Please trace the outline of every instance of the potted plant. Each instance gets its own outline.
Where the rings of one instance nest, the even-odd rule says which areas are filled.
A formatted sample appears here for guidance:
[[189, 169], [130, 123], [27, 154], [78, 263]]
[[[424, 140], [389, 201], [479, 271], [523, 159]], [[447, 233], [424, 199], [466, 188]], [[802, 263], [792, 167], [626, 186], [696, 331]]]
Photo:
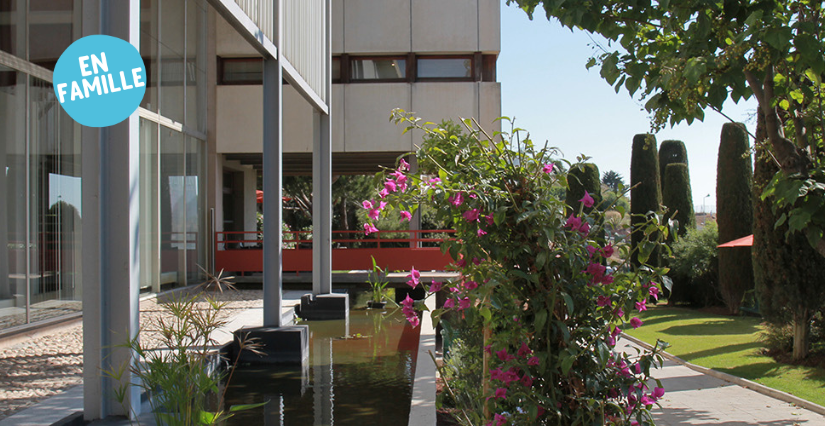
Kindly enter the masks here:
[[367, 304], [368, 308], [373, 309], [382, 309], [386, 306], [385, 295], [385, 289], [389, 283], [386, 279], [386, 268], [383, 269], [377, 266], [375, 259], [372, 256], [372, 271], [369, 273], [367, 281], [371, 288], [371, 294], [370, 299]]

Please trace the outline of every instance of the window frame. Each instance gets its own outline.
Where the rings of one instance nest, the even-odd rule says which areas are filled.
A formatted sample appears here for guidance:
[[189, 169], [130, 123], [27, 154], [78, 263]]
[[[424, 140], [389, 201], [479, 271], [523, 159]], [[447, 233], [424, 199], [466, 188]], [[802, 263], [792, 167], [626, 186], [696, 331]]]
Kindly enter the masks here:
[[[360, 55], [358, 56], [348, 56], [346, 63], [347, 67], [347, 71], [346, 82], [351, 83], [389, 83], [410, 82], [410, 55]], [[352, 65], [358, 60], [404, 60], [404, 70], [405, 74], [404, 77], [394, 78], [362, 79], [355, 78], [352, 71]], [[343, 75], [343, 66], [342, 69], [342, 80], [344, 80]], [[345, 65], [343, 61], [341, 65]]]
[[[218, 69], [217, 82], [218, 85], [263, 85], [263, 58], [257, 57], [229, 57], [231, 58], [218, 57], [217, 65]], [[225, 64], [233, 62], [237, 63], [242, 62], [260, 62], [261, 66], [261, 80], [234, 80], [228, 81], [224, 79], [225, 73]]]

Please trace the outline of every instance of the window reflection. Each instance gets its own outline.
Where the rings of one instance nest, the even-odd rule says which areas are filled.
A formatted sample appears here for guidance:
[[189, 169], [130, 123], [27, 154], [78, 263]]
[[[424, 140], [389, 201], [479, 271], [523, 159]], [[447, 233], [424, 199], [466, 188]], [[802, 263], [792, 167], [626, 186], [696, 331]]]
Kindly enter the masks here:
[[366, 59], [351, 59], [351, 78], [354, 80], [402, 80], [406, 78], [406, 59]]
[[471, 58], [426, 58], [417, 60], [417, 74], [418, 78], [449, 78], [464, 79], [472, 77], [472, 62]]

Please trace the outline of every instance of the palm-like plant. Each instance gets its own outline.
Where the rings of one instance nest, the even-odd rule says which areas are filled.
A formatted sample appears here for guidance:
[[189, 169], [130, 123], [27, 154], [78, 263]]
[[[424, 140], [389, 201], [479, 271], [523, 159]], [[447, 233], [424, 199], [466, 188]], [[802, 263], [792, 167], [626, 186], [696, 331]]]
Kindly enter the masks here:
[[206, 276], [206, 281], [198, 285], [202, 290], [207, 291], [211, 290], [213, 286], [223, 294], [224, 288], [231, 290], [236, 290], [235, 286], [230, 280], [234, 279], [234, 276], [223, 277], [224, 270], [223, 269], [216, 275], [214, 275], [198, 264], [197, 266], [203, 271]]

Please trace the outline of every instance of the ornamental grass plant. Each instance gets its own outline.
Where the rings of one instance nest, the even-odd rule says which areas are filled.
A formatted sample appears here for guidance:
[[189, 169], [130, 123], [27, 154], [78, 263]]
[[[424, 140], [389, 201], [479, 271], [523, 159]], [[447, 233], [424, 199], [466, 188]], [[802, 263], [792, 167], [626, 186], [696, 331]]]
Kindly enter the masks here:
[[[659, 296], [659, 283], [666, 270], [647, 263], [669, 232], [658, 213], [643, 218], [645, 225], [638, 228], [640, 239], [635, 254], [642, 266], [630, 268], [630, 245], [605, 241], [603, 213], [597, 209], [584, 213], [596, 201], [586, 192], [575, 212], [560, 198], [558, 189], [569, 187], [565, 171], [572, 165], [559, 157], [554, 149], [536, 147], [529, 138], [520, 139], [520, 130], [489, 135], [466, 119], [463, 129], [454, 123], [423, 123], [405, 111], [395, 110], [392, 119], [424, 137], [416, 153], [418, 168], [414, 173], [402, 158], [396, 167], [376, 175], [376, 186], [381, 189], [375, 198], [362, 202], [372, 222], [365, 224], [365, 234], [376, 231], [375, 221], [381, 216], [403, 221], [420, 205], [427, 205], [437, 218], [455, 229], [455, 238], [443, 242], [441, 250], [450, 254], [461, 277], [447, 282], [424, 282], [415, 267], [410, 271], [408, 284], [412, 287], [424, 286], [429, 297], [442, 291], [446, 301], [430, 313], [435, 323], [448, 312], [470, 334], [481, 338], [461, 340], [462, 359], [481, 359], [481, 387], [473, 389], [478, 403], [465, 404], [463, 395], [454, 395], [456, 420], [465, 425], [653, 425], [650, 410], [665, 391], [650, 374], [662, 361], [658, 348], [651, 352], [629, 354], [613, 352], [620, 330], [643, 323], [634, 313], [645, 310], [645, 299]], [[446, 361], [453, 379], [472, 378], [474, 362]], [[416, 310], [425, 309], [408, 297], [401, 305], [411, 324], [418, 325]]]

